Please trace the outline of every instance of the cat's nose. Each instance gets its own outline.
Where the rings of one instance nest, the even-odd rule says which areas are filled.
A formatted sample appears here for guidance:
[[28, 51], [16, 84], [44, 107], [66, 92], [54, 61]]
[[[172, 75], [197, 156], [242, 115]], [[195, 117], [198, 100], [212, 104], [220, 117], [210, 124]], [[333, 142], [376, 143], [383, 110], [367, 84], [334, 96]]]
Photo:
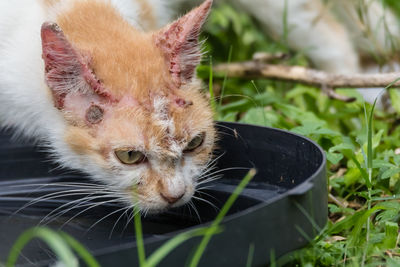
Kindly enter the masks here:
[[167, 202], [170, 204], [173, 204], [177, 202], [183, 197], [185, 193], [183, 193], [177, 196], [173, 196], [165, 193], [160, 193], [161, 197]]

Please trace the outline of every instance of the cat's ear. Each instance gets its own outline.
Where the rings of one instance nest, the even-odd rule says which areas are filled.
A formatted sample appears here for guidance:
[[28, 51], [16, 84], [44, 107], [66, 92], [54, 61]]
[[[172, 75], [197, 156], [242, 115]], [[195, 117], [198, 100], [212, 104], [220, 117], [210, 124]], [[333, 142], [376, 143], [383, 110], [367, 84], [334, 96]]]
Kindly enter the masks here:
[[169, 65], [169, 70], [173, 77], [175, 83], [179, 86], [191, 81], [195, 74], [196, 66], [201, 62], [201, 49], [199, 41], [199, 35], [209, 13], [213, 2], [212, 0], [207, 0], [201, 5], [171, 24], [164, 28], [155, 35], [155, 41], [157, 46], [162, 50]]
[[64, 109], [64, 102], [66, 97], [70, 94], [78, 95], [82, 100], [89, 101], [92, 99], [104, 99], [108, 101], [112, 100], [111, 96], [96, 77], [90, 67], [90, 57], [78, 52], [67, 39], [63, 32], [57, 24], [47, 22], [42, 25], [41, 32], [43, 54], [42, 55], [45, 65], [45, 78], [48, 86], [52, 92], [55, 106], [59, 109]]

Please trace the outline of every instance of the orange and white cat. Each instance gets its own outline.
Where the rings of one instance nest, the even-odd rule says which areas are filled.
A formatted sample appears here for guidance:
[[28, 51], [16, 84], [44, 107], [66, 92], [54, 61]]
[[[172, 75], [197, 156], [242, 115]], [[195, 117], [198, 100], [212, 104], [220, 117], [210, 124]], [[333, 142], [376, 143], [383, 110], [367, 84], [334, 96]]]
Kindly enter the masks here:
[[[198, 177], [205, 173], [211, 158], [215, 137], [211, 111], [201, 91], [201, 86], [195, 75], [195, 68], [201, 58], [198, 36], [213, 2], [208, 0], [180, 19], [166, 26], [175, 10], [171, 6], [189, 2], [183, 0], [20, 0], [16, 1], [0, 1], [0, 125], [14, 128], [19, 134], [36, 138], [49, 147], [61, 165], [85, 171], [131, 205], [136, 200], [141, 209], [155, 212], [184, 204], [191, 198], [199, 182]], [[369, 50], [372, 42], [365, 38], [354, 7], [360, 1], [350, 0], [329, 1], [331, 9], [327, 9], [322, 0], [232, 0], [231, 3], [255, 16], [270, 34], [278, 38], [284, 34], [283, 17], [287, 11], [288, 44], [292, 49], [301, 50], [309, 57], [316, 67], [333, 72], [347, 73], [360, 71], [360, 52]], [[385, 52], [385, 31], [395, 35], [400, 31], [392, 14], [386, 13], [377, 1], [367, 1], [371, 4], [366, 11], [364, 19], [377, 33], [374, 44], [382, 46]]]
[[213, 115], [206, 99], [201, 90], [201, 85], [195, 76], [195, 69], [201, 59], [198, 36], [212, 5], [212, 0], [206, 0], [198, 7], [171, 24], [163, 26], [170, 19], [169, 12], [165, 5], [167, 1], [157, 0], [22, 0], [18, 1], [0, 1], [0, 119], [2, 127], [11, 127], [20, 134], [40, 140], [50, 148], [60, 165], [84, 171], [103, 183], [118, 196], [128, 203], [137, 204], [142, 211], [158, 212], [170, 207], [180, 206], [190, 200], [196, 189], [198, 178], [204, 171], [211, 158], [215, 139]]
[[[395, 54], [400, 50], [400, 23], [390, 9], [385, 6], [383, 0], [249, 0], [232, 0], [231, 3], [237, 5], [240, 9], [253, 15], [260, 23], [269, 35], [281, 41], [286, 32], [287, 45], [292, 49], [304, 53], [310, 60], [316, 68], [334, 73], [348, 74], [366, 72], [394, 71], [399, 70], [399, 63], [393, 62], [381, 68], [376, 64], [367, 64], [379, 58], [393, 59]], [[359, 89], [365, 100], [372, 102], [383, 89]], [[282, 22], [286, 18], [286, 23]]]

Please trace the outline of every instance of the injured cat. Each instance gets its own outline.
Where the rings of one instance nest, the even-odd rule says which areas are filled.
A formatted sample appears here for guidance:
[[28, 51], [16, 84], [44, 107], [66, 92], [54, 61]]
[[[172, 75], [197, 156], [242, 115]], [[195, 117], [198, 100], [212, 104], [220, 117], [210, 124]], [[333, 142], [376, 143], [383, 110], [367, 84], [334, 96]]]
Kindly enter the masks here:
[[[86, 172], [97, 181], [104, 183], [118, 197], [129, 205], [137, 205], [142, 211], [153, 213], [181, 205], [189, 201], [194, 193], [200, 176], [206, 172], [213, 152], [215, 137], [213, 114], [199, 82], [195, 76], [195, 69], [202, 58], [198, 37], [212, 5], [212, 0], [207, 1], [176, 21], [155, 31], [168, 19], [162, 1], [102, 0], [79, 0], [41, 1], [24, 0], [17, 3], [2, 0], [0, 7], [0, 117], [2, 127], [11, 127], [24, 136], [33, 137], [49, 147], [60, 165]], [[152, 14], [140, 15], [149, 5], [155, 7]]]
[[[83, 171], [104, 184], [122, 200], [130, 205], [138, 205], [142, 211], [158, 212], [187, 203], [192, 197], [201, 178], [210, 166], [216, 136], [211, 108], [201, 90], [201, 83], [195, 78], [195, 69], [202, 57], [198, 36], [212, 5], [212, 0], [205, 1], [198, 7], [166, 27], [173, 14], [172, 4], [182, 4], [182, 0], [169, 1], [157, 0], [19, 0], [21, 1], [0, 1], [0, 122], [2, 126], [12, 128], [19, 134], [38, 140], [49, 148], [60, 165]], [[349, 0], [328, 1], [328, 10], [321, 0], [231, 0], [233, 4], [255, 16], [268, 33], [278, 38], [284, 33], [282, 19], [286, 10], [288, 14], [288, 45], [295, 50], [302, 50], [318, 68], [332, 72], [345, 73], [360, 72], [360, 56], [371, 49], [371, 40], [365, 37], [354, 7], [359, 1]], [[373, 0], [365, 13], [368, 27], [377, 29], [373, 44], [377, 52], [386, 53], [390, 50], [385, 42], [385, 33], [398, 34], [399, 30], [394, 16]]]

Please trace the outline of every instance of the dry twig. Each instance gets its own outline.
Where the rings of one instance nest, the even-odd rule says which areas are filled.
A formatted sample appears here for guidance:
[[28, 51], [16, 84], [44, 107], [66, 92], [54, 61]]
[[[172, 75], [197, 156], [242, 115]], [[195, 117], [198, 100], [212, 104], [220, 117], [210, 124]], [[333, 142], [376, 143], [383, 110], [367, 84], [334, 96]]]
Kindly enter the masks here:
[[[273, 79], [301, 83], [319, 87], [330, 97], [336, 99], [347, 102], [355, 101], [355, 99], [340, 95], [335, 92], [334, 89], [339, 88], [369, 88], [386, 87], [400, 77], [400, 73], [396, 72], [381, 74], [335, 74], [308, 68], [297, 66], [291, 66], [268, 64], [258, 60], [252, 60], [254, 61], [249, 61], [237, 63], [221, 64], [214, 67], [214, 72], [224, 74], [231, 78], [257, 79], [262, 78], [269, 79]], [[393, 84], [394, 87], [400, 87], [400, 81]]]

